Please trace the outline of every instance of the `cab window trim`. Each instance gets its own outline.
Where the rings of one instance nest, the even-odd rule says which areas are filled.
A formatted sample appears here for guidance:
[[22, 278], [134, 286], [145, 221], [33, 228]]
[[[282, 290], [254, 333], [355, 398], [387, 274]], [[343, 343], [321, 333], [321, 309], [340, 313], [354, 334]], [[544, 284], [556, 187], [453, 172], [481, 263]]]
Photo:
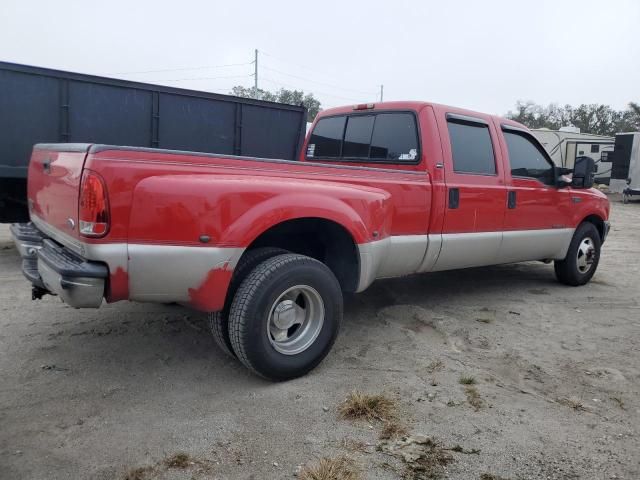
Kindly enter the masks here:
[[[364, 111], [356, 111], [352, 113], [339, 113], [332, 115], [322, 116], [311, 131], [309, 137], [309, 141], [318, 122], [324, 119], [340, 117], [345, 117], [345, 122], [340, 143], [340, 157], [327, 157], [315, 156], [309, 157], [307, 154], [308, 148], [305, 148], [305, 160], [312, 161], [317, 161], [319, 160], [333, 162], [358, 163], [390, 164], [395, 165], [417, 165], [421, 163], [422, 159], [421, 127], [417, 112], [413, 110], [377, 110], [373, 109]], [[411, 114], [414, 120], [416, 137], [417, 152], [416, 159], [403, 161], [404, 160], [376, 159], [360, 157], [358, 158], [350, 157], [343, 157], [344, 140], [349, 117], [373, 115], [375, 117], [380, 114]], [[377, 118], [375, 118], [372, 130], [372, 139], [373, 137], [373, 132]], [[371, 149], [371, 143], [369, 146], [369, 156]]]

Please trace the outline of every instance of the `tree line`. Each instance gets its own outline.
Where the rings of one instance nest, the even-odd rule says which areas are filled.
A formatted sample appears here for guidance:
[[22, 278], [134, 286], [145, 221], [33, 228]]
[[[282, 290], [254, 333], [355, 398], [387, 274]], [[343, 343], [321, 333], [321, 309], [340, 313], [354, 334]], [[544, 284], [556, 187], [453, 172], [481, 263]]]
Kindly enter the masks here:
[[506, 117], [521, 123], [530, 128], [547, 128], [556, 130], [564, 126], [572, 126], [580, 128], [581, 133], [587, 133], [600, 135], [613, 136], [618, 132], [640, 131], [640, 104], [632, 102], [628, 103], [628, 108], [621, 110], [616, 110], [605, 104], [582, 104], [576, 107], [570, 105], [560, 106], [556, 104], [551, 104], [547, 106], [540, 105], [530, 101], [518, 101], [514, 110], [508, 112]]
[[[618, 110], [603, 104], [582, 104], [578, 106], [551, 104], [544, 106], [531, 101], [518, 101], [514, 109], [507, 112], [506, 117], [523, 124], [529, 128], [547, 128], [553, 130], [557, 130], [565, 126], [579, 127], [582, 133], [612, 136], [620, 132], [640, 131], [640, 104], [631, 101], [626, 109]], [[282, 88], [276, 91], [271, 91], [240, 86], [234, 86], [230, 94], [247, 98], [255, 98], [263, 100], [294, 105], [302, 105], [306, 107], [308, 112], [307, 121], [312, 122], [321, 109], [321, 102], [311, 93], [306, 93], [302, 90], [290, 90]]]
[[311, 123], [321, 109], [321, 102], [311, 93], [306, 93], [301, 90], [290, 90], [282, 88], [280, 90], [273, 92], [253, 87], [249, 88], [241, 86], [235, 86], [230, 93], [232, 95], [247, 98], [251, 98], [293, 105], [304, 105], [307, 109], [307, 121]]

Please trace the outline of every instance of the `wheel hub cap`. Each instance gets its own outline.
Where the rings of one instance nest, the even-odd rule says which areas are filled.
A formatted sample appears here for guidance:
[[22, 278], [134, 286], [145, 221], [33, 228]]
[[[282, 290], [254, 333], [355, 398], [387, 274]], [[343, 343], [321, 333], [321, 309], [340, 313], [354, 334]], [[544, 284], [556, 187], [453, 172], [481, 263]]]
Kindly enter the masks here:
[[297, 285], [286, 290], [274, 302], [270, 310], [267, 326], [267, 334], [270, 342], [276, 351], [288, 355], [294, 355], [302, 352], [311, 346], [321, 331], [324, 320], [324, 305], [321, 295], [313, 288], [306, 285]]
[[578, 248], [577, 255], [577, 262], [576, 262], [579, 272], [583, 274], [588, 272], [591, 268], [595, 259], [596, 250], [593, 241], [589, 236], [583, 239]]

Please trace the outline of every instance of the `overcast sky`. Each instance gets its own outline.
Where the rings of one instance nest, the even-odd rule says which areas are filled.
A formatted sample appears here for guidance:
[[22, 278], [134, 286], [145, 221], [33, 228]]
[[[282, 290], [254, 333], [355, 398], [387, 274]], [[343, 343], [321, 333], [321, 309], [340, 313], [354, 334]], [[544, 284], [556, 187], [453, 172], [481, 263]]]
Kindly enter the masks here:
[[387, 1], [212, 1], [110, 0], [102, 2], [63, 0], [0, 0], [0, 60], [225, 93], [234, 85], [252, 86], [254, 48], [259, 50], [259, 87], [269, 89], [297, 87], [314, 93], [325, 107], [377, 99], [380, 84], [384, 84], [384, 100], [427, 100], [504, 115], [519, 99], [547, 103], [606, 103], [620, 110], [630, 101], [640, 101], [640, 0], [506, 1], [491, 0]]

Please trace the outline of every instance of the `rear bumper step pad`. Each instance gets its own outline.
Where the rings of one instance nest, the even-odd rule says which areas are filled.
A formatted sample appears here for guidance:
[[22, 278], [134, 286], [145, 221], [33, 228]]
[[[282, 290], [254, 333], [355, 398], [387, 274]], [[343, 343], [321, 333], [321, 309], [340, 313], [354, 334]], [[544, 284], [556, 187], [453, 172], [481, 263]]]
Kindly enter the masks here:
[[[22, 270], [25, 277], [38, 289], [43, 289], [55, 295], [59, 295], [64, 302], [75, 308], [96, 308], [100, 306], [103, 300], [108, 273], [108, 268], [104, 264], [86, 260], [65, 247], [47, 238], [32, 224], [12, 224], [11, 230], [14, 240], [22, 258]], [[34, 298], [40, 298], [41, 293]]]

